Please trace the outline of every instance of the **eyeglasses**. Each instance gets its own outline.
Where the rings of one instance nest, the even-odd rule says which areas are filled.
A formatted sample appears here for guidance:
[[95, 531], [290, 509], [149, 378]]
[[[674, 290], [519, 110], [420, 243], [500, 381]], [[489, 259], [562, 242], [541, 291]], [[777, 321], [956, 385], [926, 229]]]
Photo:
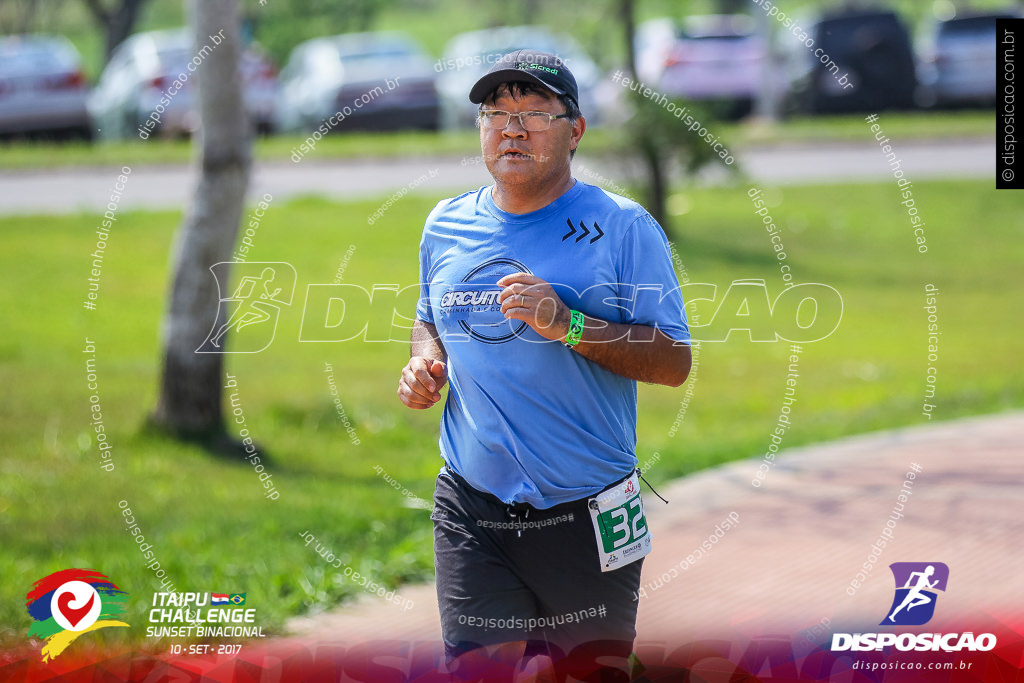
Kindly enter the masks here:
[[562, 114], [556, 115], [545, 112], [535, 111], [530, 111], [515, 113], [499, 110], [481, 110], [479, 114], [479, 120], [483, 128], [489, 129], [504, 130], [509, 124], [512, 117], [518, 117], [521, 128], [530, 132], [541, 132], [549, 129], [553, 119], [567, 118], [570, 114]]

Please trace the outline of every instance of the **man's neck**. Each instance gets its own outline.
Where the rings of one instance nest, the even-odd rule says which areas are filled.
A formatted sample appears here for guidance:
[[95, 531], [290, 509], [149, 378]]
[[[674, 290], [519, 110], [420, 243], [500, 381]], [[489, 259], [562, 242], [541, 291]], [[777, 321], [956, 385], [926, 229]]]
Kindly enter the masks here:
[[537, 187], [522, 185], [514, 185], [508, 186], [495, 182], [491, 197], [499, 209], [508, 213], [517, 214], [525, 214], [541, 209], [555, 201], [573, 187], [576, 181], [572, 176], [570, 171], [560, 182], [542, 187]]

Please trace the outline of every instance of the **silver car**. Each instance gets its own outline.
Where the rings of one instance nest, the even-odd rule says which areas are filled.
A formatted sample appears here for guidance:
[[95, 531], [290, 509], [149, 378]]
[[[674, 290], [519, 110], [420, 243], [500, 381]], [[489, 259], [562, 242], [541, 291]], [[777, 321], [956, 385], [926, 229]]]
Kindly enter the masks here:
[[971, 14], [936, 23], [927, 42], [919, 48], [918, 72], [919, 76], [918, 102], [925, 106], [972, 104], [990, 105], [996, 100], [996, 81], [997, 49], [996, 20], [1002, 18], [1014, 18], [1018, 16], [1009, 12], [997, 14]]
[[435, 82], [436, 78], [426, 53], [410, 38], [399, 32], [378, 32], [349, 34], [309, 40], [295, 47], [280, 75], [275, 121], [278, 130], [287, 131], [374, 129], [378, 130], [415, 129], [437, 130], [439, 120], [439, 108]]
[[[186, 135], [195, 131], [199, 124], [196, 102], [196, 79], [204, 58], [217, 47], [212, 41], [196, 49], [188, 29], [173, 29], [135, 34], [124, 41], [114, 52], [89, 98], [89, 111], [101, 137], [111, 139], [139, 137]], [[243, 52], [240, 66], [246, 108], [257, 130], [266, 131], [270, 126], [277, 78], [272, 64], [251, 46]]]
[[67, 39], [61, 36], [29, 35], [17, 35], [0, 38], [0, 134], [22, 134], [61, 131], [88, 137], [90, 132], [86, 103], [88, 87], [82, 70], [80, 54]]
[[772, 85], [776, 92], [784, 92], [788, 83], [780, 70], [771, 68], [771, 57], [768, 47], [760, 36], [754, 32], [754, 23], [748, 15], [706, 15], [689, 17], [679, 26], [677, 39], [666, 53], [664, 65], [658, 86], [666, 94], [695, 101], [718, 101], [726, 105], [721, 113], [733, 118], [744, 116], [751, 111], [761, 88], [761, 82], [767, 73], [774, 81]]

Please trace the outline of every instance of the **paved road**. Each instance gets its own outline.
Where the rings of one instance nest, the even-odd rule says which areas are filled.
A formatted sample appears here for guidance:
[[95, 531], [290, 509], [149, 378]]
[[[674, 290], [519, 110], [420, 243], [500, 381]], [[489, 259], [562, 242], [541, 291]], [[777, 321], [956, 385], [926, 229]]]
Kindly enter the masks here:
[[[759, 489], [750, 485], [761, 459], [747, 459], [695, 474], [658, 489], [670, 505], [644, 495], [656, 546], [643, 567], [645, 593], [640, 599], [638, 618], [638, 653], [714, 637], [734, 641], [773, 634], [828, 643], [831, 632], [874, 631], [892, 599], [894, 583], [887, 565], [903, 561], [944, 562], [950, 567], [949, 590], [941, 596], [941, 624], [982, 633], [999, 616], [1019, 615], [1024, 604], [1024, 516], [1024, 487], [1020, 486], [1020, 444], [1024, 442], [1024, 411], [857, 436], [819, 445], [783, 451]], [[306, 645], [379, 641], [436, 642], [441, 636], [434, 584], [401, 588], [400, 594], [415, 603], [409, 612], [378, 598], [367, 598], [329, 613], [291, 620], [289, 641]], [[848, 590], [888, 520], [895, 519], [891, 540], [875, 559], [873, 568], [849, 595]], [[739, 524], [717, 536], [715, 527], [734, 514]], [[707, 553], [699, 549], [714, 534], [716, 539]], [[916, 473], [907, 490], [907, 473], [917, 464]], [[906, 488], [905, 504], [896, 498]], [[902, 517], [892, 517], [898, 503]]]
[[[254, 199], [268, 192], [276, 199], [305, 195], [320, 195], [341, 199], [384, 196], [412, 185], [411, 191], [429, 193], [459, 193], [491, 182], [479, 159], [451, 158], [416, 158], [397, 160], [354, 160], [321, 162], [311, 159], [295, 164], [289, 161], [259, 163], [255, 168], [249, 196]], [[866, 136], [863, 144], [808, 145], [751, 149], [737, 156], [754, 183], [773, 184], [828, 183], [883, 180], [893, 175], [875, 139]], [[116, 167], [59, 169], [36, 171], [0, 171], [0, 215], [86, 211], [102, 212], [108, 203], [120, 170]], [[938, 142], [907, 142], [894, 148], [908, 178], [995, 178], [995, 146], [992, 140], [970, 139]], [[118, 204], [120, 209], [171, 209], [186, 206], [197, 178], [193, 169], [186, 166], [135, 166]], [[614, 189], [628, 183], [626, 169], [580, 156], [575, 163], [576, 175], [584, 181]], [[724, 173], [712, 173], [701, 180], [711, 183], [722, 182]]]

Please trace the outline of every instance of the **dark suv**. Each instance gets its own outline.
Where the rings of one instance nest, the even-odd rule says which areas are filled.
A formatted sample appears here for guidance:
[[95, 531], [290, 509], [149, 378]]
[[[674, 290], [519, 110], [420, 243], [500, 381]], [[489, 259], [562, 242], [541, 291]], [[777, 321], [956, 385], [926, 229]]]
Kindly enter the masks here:
[[[895, 13], [881, 10], [862, 10], [827, 14], [816, 24], [813, 32], [815, 43], [808, 51], [813, 61], [813, 66], [801, 88], [801, 99], [805, 109], [815, 113], [877, 112], [886, 109], [908, 109], [913, 107], [916, 84], [915, 62], [908, 31]], [[829, 59], [836, 64], [829, 70]], [[825, 55], [826, 62], [822, 63], [820, 58]]]

